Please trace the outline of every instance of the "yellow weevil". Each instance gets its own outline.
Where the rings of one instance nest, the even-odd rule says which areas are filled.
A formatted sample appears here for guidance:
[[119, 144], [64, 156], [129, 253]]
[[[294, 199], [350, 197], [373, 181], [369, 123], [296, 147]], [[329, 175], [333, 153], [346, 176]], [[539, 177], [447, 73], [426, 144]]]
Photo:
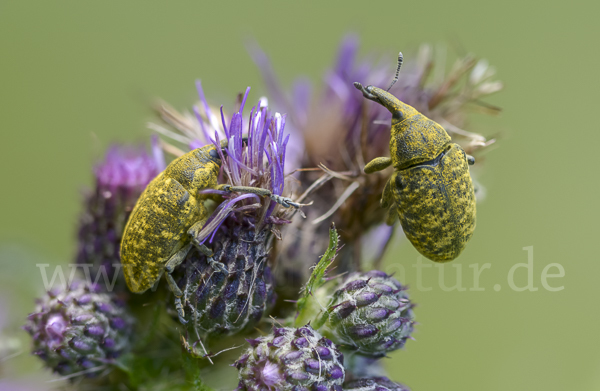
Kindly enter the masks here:
[[374, 173], [393, 165], [395, 171], [385, 186], [380, 203], [383, 208], [389, 208], [388, 224], [393, 224], [397, 213], [406, 236], [417, 250], [426, 257], [436, 262], [445, 262], [453, 260], [462, 252], [473, 233], [475, 226], [476, 206], [474, 190], [468, 166], [474, 164], [474, 158], [466, 155], [463, 149], [457, 144], [451, 143], [451, 139], [443, 127], [387, 92], [397, 80], [402, 63], [402, 53], [399, 53], [397, 73], [387, 91], [373, 86], [364, 87], [356, 81], [353, 85], [362, 92], [364, 97], [383, 105], [392, 113], [390, 146], [390, 157], [377, 157], [363, 167], [366, 174]]
[[166, 169], [150, 182], [138, 200], [125, 227], [120, 250], [122, 264], [127, 285], [133, 293], [143, 293], [156, 283], [165, 271], [168, 284], [175, 297], [175, 303], [180, 321], [185, 324], [183, 307], [180, 299], [182, 294], [171, 274], [175, 268], [182, 263], [193, 245], [206, 256], [209, 263], [215, 270], [228, 273], [226, 266], [212, 258], [213, 253], [208, 247], [198, 241], [197, 237], [210, 215], [205, 203], [210, 195], [198, 193], [205, 189], [216, 189], [233, 192], [246, 192], [269, 197], [284, 206], [299, 208], [299, 204], [293, 202], [288, 198], [273, 194], [267, 189], [216, 184], [222, 162], [214, 145], [210, 144], [201, 148], [195, 149], [179, 157], [169, 164]]

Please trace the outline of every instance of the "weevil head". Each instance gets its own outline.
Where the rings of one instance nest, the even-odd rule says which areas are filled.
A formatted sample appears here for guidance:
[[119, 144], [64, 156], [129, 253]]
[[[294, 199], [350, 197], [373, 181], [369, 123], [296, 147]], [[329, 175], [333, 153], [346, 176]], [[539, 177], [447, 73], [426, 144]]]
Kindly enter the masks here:
[[393, 95], [386, 91], [377, 87], [370, 85], [364, 88], [360, 82], [354, 82], [354, 86], [363, 93], [363, 96], [368, 99], [378, 103], [385, 107], [392, 113], [393, 119], [392, 124], [403, 121], [417, 114], [419, 114], [417, 110], [401, 101]]
[[[225, 139], [220, 141], [221, 149], [221, 151], [224, 157], [226, 157], [228, 153], [228, 141], [229, 140]], [[242, 136], [242, 145], [247, 147], [248, 143], [248, 137], [249, 136], [246, 135]], [[212, 157], [216, 157], [216, 158], [220, 159], [218, 152], [214, 148], [210, 153]], [[212, 156], [215, 155], [217, 156]]]
[[[221, 159], [217, 150], [215, 149], [217, 148], [214, 148], [209, 151], [209, 155], [211, 159], [212, 160], [216, 163], [219, 163], [220, 165]], [[223, 154], [225, 155], [226, 153], [226, 149], [222, 149]]]
[[[222, 162], [221, 157], [228, 157], [228, 146], [229, 144], [227, 139], [222, 139], [224, 140], [220, 140], [220, 144], [221, 154], [216, 149], [213, 144], [210, 144], [204, 147], [204, 148], [208, 149], [208, 154], [211, 160], [220, 166]], [[248, 142], [248, 137], [243, 135], [242, 140], [243, 146], [247, 146]]]

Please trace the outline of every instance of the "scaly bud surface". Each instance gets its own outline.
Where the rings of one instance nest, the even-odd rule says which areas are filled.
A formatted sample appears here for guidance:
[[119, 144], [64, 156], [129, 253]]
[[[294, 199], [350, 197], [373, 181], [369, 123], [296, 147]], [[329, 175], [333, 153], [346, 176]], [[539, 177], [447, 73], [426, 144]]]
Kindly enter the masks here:
[[247, 341], [252, 345], [237, 361], [234, 365], [239, 371], [240, 380], [238, 389], [248, 391], [270, 390], [287, 391], [342, 391], [342, 385], [345, 375], [343, 364], [343, 356], [335, 345], [308, 325], [300, 328], [275, 328], [270, 335]]
[[69, 375], [81, 372], [91, 376], [98, 369], [104, 368], [122, 354], [130, 349], [130, 338], [132, 331], [133, 319], [127, 314], [123, 304], [107, 293], [101, 293], [94, 286], [89, 288], [81, 281], [74, 281], [69, 288], [57, 288], [50, 291], [38, 301], [35, 312], [30, 314], [24, 329], [30, 333], [33, 339], [33, 353], [42, 359], [47, 367], [61, 375]]
[[[336, 288], [327, 307], [327, 312], [322, 315], [326, 320], [320, 330], [337, 344], [346, 346], [364, 355], [374, 357], [381, 357], [392, 351], [402, 348], [413, 331], [414, 317], [412, 309], [414, 305], [410, 301], [406, 292], [406, 287], [394, 278], [381, 271], [373, 270], [368, 272], [357, 272], [349, 274]], [[332, 289], [326, 285], [319, 289]], [[319, 297], [323, 292], [316, 292]]]

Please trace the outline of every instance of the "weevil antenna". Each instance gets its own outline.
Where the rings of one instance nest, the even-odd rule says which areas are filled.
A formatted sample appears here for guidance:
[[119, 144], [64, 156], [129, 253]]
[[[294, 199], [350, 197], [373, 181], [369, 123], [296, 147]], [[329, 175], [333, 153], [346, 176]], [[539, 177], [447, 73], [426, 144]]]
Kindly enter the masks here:
[[403, 57], [402, 52], [399, 52], [398, 59], [398, 64], [395, 76], [393, 80], [390, 85], [386, 91], [389, 91], [394, 84], [398, 81], [399, 75], [400, 70], [403, 62]]

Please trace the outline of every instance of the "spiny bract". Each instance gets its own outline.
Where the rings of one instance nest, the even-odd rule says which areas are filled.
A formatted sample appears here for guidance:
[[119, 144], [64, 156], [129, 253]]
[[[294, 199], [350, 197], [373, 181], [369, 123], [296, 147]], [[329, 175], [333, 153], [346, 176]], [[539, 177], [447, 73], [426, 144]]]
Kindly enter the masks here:
[[345, 375], [343, 364], [343, 356], [335, 345], [308, 325], [297, 329], [293, 328], [275, 328], [270, 335], [247, 341], [253, 346], [233, 364], [239, 371], [239, 390], [253, 391], [266, 390], [289, 391], [341, 391]]
[[203, 336], [229, 335], [253, 328], [260, 320], [267, 309], [273, 306], [275, 298], [270, 269], [267, 265], [266, 237], [269, 231], [265, 228], [257, 233], [250, 227], [235, 223], [233, 219], [229, 219], [222, 224], [216, 236], [217, 240], [213, 243], [214, 259], [223, 264], [228, 271], [227, 275], [222, 272], [215, 272], [207, 262], [206, 257], [195, 250], [189, 254], [185, 264], [184, 284], [179, 286], [185, 294], [182, 299], [188, 325], [195, 328]]

